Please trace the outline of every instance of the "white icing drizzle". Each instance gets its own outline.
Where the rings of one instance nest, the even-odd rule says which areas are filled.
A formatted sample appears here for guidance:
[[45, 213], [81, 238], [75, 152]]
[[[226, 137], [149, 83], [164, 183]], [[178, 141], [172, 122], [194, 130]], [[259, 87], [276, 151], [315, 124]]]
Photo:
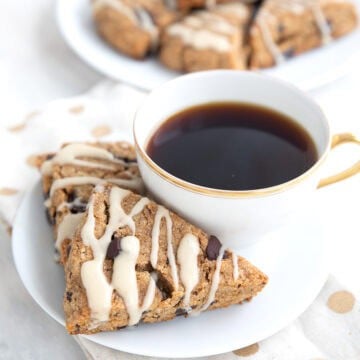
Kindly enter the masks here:
[[[89, 145], [85, 144], [69, 144], [61, 149], [53, 158], [44, 162], [41, 168], [42, 174], [47, 175], [51, 175], [52, 165], [55, 164], [66, 164], [90, 167], [94, 168], [110, 170], [114, 170], [116, 164], [127, 166], [131, 166], [132, 165], [120, 159], [116, 159], [112, 153], [102, 148]], [[105, 160], [111, 163], [109, 164], [105, 164], [88, 160], [82, 160], [77, 158], [80, 157], [86, 157], [93, 158], [99, 160]]]
[[216, 12], [224, 14], [229, 14], [235, 15], [239, 18], [245, 19], [249, 16], [250, 12], [250, 8], [247, 6], [243, 4], [235, 3], [230, 3], [226, 4], [222, 4], [217, 6], [216, 8]]
[[183, 306], [187, 311], [191, 310], [190, 305], [190, 297], [192, 291], [199, 282], [199, 278], [198, 257], [200, 250], [199, 241], [197, 237], [190, 233], [189, 233], [184, 236], [180, 242], [177, 252], [177, 256], [178, 262], [180, 266], [180, 278], [183, 285], [185, 289], [185, 293], [183, 301]]
[[317, 3], [313, 3], [312, 9], [315, 19], [315, 20], [320, 31], [322, 36], [322, 42], [324, 45], [329, 43], [332, 41], [331, 30], [330, 26], [329, 25], [326, 20], [324, 13], [321, 8], [320, 4], [316, 2]]
[[137, 23], [137, 19], [135, 14], [134, 13], [132, 8], [124, 3], [123, 1], [119, 0], [93, 0], [92, 3], [92, 9], [94, 14], [100, 10], [104, 7], [108, 6], [123, 14], [130, 19], [133, 23]]
[[151, 47], [152, 51], [155, 51], [158, 46], [159, 40], [159, 29], [158, 29], [149, 13], [149, 12], [142, 8], [138, 7], [135, 11], [139, 19], [139, 24], [141, 25], [142, 29], [146, 31], [150, 35], [151, 43]]
[[79, 224], [84, 215], [84, 213], [80, 213], [74, 214], [69, 213], [64, 216], [64, 217], [58, 227], [56, 240], [55, 247], [58, 251], [60, 251], [62, 243], [65, 239], [72, 239]]
[[233, 277], [234, 281], [237, 281], [239, 277], [239, 273], [238, 260], [238, 256], [234, 253], [232, 253], [233, 270]]
[[139, 306], [139, 298], [136, 272], [135, 268], [140, 249], [139, 241], [137, 237], [133, 236], [128, 236], [121, 239], [121, 252], [115, 259], [113, 269], [112, 285], [122, 298], [126, 306], [127, 311], [129, 315], [129, 326], [135, 325], [139, 322], [144, 311], [148, 309], [151, 305], [155, 296], [156, 285], [154, 279], [150, 276], [150, 282], [142, 306]]
[[[151, 277], [145, 298], [142, 307], [139, 306], [139, 299], [134, 306], [135, 288], [137, 293], [137, 282], [134, 276], [136, 260], [139, 252], [139, 241], [134, 235], [123, 238], [121, 247], [125, 246], [125, 252], [121, 252], [115, 259], [112, 280], [109, 284], [103, 271], [103, 265], [108, 247], [110, 243], [112, 235], [118, 228], [127, 226], [131, 229], [135, 229], [134, 220], [131, 218], [141, 212], [148, 202], [142, 201], [140, 205], [128, 215], [124, 211], [121, 205], [123, 199], [131, 193], [127, 190], [121, 189], [117, 187], [113, 187], [110, 192], [109, 199], [110, 203], [109, 210], [109, 221], [102, 238], [96, 239], [94, 232], [95, 227], [94, 208], [94, 195], [90, 200], [87, 220], [81, 232], [82, 237], [84, 244], [91, 247], [93, 254], [93, 259], [82, 264], [81, 271], [81, 278], [87, 294], [88, 303], [91, 310], [91, 318], [94, 324], [108, 320], [111, 307], [111, 301], [112, 293], [114, 289], [118, 290], [124, 301], [129, 315], [129, 324], [133, 325], [140, 319], [142, 312], [146, 310], [152, 303], [155, 295], [155, 284], [153, 278]], [[127, 288], [125, 291], [121, 283], [126, 280]], [[124, 274], [129, 277], [124, 281]], [[98, 187], [95, 191], [99, 191]]]
[[213, 275], [210, 289], [206, 303], [199, 309], [195, 311], [193, 311], [191, 315], [195, 316], [204, 311], [207, 310], [210, 305], [211, 305], [215, 298], [216, 293], [220, 283], [220, 275], [223, 256], [225, 251], [225, 247], [223, 245], [220, 249], [219, 254], [216, 261], [216, 266], [215, 271]]
[[197, 49], [212, 49], [219, 52], [228, 52], [231, 48], [231, 44], [228, 37], [221, 34], [214, 33], [213, 31], [205, 29], [194, 29], [182, 23], [177, 23], [169, 27], [167, 31], [168, 31], [169, 35], [176, 36], [180, 37], [185, 44], [193, 47]]
[[[235, 26], [224, 20], [224, 18], [218, 15], [211, 13], [202, 12], [197, 17], [193, 16], [186, 19], [186, 23], [193, 26], [198, 28], [202, 28], [204, 26], [204, 22], [208, 30], [229, 35], [230, 35], [237, 31], [237, 29]], [[191, 24], [191, 18], [199, 22], [194, 26], [196, 24]]]
[[217, 0], [206, 0], [205, 3], [206, 8], [210, 9], [215, 7], [217, 3]]
[[56, 190], [64, 188], [68, 186], [87, 185], [105, 185], [106, 183], [110, 183], [121, 186], [128, 187], [126, 188], [137, 190], [141, 192], [143, 188], [143, 183], [140, 177], [135, 177], [131, 179], [123, 179], [117, 178], [101, 179], [96, 177], [88, 176], [83, 176], [79, 177], [72, 177], [57, 179], [52, 183], [50, 190], [50, 198]]
[[82, 238], [85, 245], [91, 246], [93, 253], [93, 260], [83, 263], [81, 267], [81, 277], [83, 285], [86, 290], [88, 304], [91, 311], [91, 320], [94, 324], [108, 320], [111, 307], [111, 299], [113, 291], [112, 287], [108, 282], [103, 272], [103, 264], [107, 247], [111, 239], [109, 236], [96, 239], [94, 232], [95, 227], [94, 208], [94, 198], [91, 198], [89, 205], [88, 216], [85, 224], [81, 232]]
[[266, 47], [272, 56], [275, 61], [276, 64], [278, 65], [284, 62], [285, 58], [282, 54], [279, 48], [274, 41], [268, 27], [263, 21], [259, 21], [258, 24], [259, 28], [261, 32], [264, 43]]
[[236, 15], [240, 19], [244, 19], [248, 16], [249, 12], [245, 5], [241, 4], [227, 4], [225, 5], [217, 6], [213, 12], [199, 11], [185, 18], [181, 22], [170, 25], [167, 29], [167, 33], [171, 36], [180, 37], [185, 44], [199, 50], [210, 49], [219, 52], [226, 52], [232, 50], [231, 35], [238, 33], [239, 29], [238, 27], [230, 23], [225, 17], [229, 14]]
[[159, 204], [158, 207], [157, 212], [155, 216], [154, 223], [152, 231], [152, 245], [150, 257], [150, 261], [153, 268], [156, 269], [158, 259], [159, 243], [160, 232], [161, 224], [161, 220], [164, 218], [166, 222], [167, 250], [167, 255], [169, 263], [171, 270], [171, 274], [173, 279], [175, 292], [178, 288], [178, 278], [177, 267], [175, 259], [174, 251], [172, 243], [172, 221], [168, 210]]
[[51, 200], [52, 199], [48, 198], [44, 201], [44, 205], [47, 209], [48, 208], [51, 206]]

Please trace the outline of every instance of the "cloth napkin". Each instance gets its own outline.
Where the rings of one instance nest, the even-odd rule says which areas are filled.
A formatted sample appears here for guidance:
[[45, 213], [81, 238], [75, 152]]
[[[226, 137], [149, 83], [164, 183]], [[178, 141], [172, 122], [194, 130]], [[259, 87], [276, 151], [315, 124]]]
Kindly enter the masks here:
[[[130, 139], [130, 129], [135, 110], [142, 100], [145, 94], [128, 86], [106, 81], [82, 96], [54, 101], [43, 107], [28, 114], [20, 121], [9, 120], [0, 124], [0, 166], [1, 170], [0, 185], [0, 218], [10, 235], [12, 222], [22, 196], [31, 184], [38, 179], [39, 175], [34, 167], [34, 155], [44, 152], [56, 151], [63, 142], [91, 140], [111, 141], [121, 138]], [[223, 359], [277, 360], [360, 360], [360, 294], [358, 289], [348, 290], [331, 275], [315, 301], [298, 319], [280, 332], [265, 340], [242, 349], [235, 349], [230, 353], [207, 357], [214, 360]], [[133, 360], [148, 359], [143, 356], [132, 355], [107, 348], [76, 335], [77, 341], [87, 358], [93, 360]], [[354, 270], [359, 274], [360, 266], [358, 261], [354, 262]]]

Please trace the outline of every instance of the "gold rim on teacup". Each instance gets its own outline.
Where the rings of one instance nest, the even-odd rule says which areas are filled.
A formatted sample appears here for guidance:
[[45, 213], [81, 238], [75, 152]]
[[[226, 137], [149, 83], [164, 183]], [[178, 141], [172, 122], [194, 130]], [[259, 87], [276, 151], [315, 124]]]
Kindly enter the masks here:
[[[333, 136], [331, 144], [329, 143], [323, 154], [311, 168], [301, 175], [287, 182], [274, 186], [262, 189], [239, 191], [224, 190], [204, 187], [202, 186], [193, 184], [174, 176], [163, 169], [154, 162], [138, 143], [135, 131], [134, 132], [134, 138], [136, 149], [145, 162], [160, 176], [165, 180], [179, 187], [196, 193], [218, 197], [237, 198], [261, 196], [275, 194], [293, 186], [304, 180], [315, 172], [325, 161], [331, 149], [333, 149], [340, 145], [352, 143], [355, 144], [360, 145], [360, 139], [351, 133], [346, 133], [338, 134]], [[339, 173], [320, 180], [318, 188], [324, 187], [346, 179], [360, 173], [360, 161], [359, 161], [349, 168]]]

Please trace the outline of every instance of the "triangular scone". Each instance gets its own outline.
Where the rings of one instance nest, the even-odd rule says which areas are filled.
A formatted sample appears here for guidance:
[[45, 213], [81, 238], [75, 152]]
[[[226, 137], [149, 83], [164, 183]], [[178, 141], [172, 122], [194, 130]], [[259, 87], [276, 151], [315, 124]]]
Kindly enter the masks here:
[[94, 0], [91, 2], [94, 21], [98, 32], [106, 42], [121, 52], [136, 59], [141, 59], [157, 49], [160, 34], [163, 28], [179, 18], [180, 12], [169, 6], [162, 0]]
[[265, 286], [268, 277], [243, 258], [236, 256], [222, 248], [218, 239], [204, 232], [165, 208], [144, 197], [112, 185], [96, 187], [89, 203], [86, 215], [74, 237], [69, 257], [65, 266], [66, 280], [66, 290], [64, 298], [64, 306], [67, 330], [72, 334], [87, 334], [118, 329], [141, 322], [151, 323], [169, 320], [180, 315], [195, 314], [205, 310], [226, 307], [252, 298]]
[[247, 61], [248, 53], [245, 43], [246, 32], [252, 15], [252, 7], [241, 3], [231, 3], [218, 6], [210, 10], [199, 11], [192, 13], [179, 22], [171, 25], [166, 28], [161, 38], [161, 42], [159, 58], [162, 63], [171, 69], [183, 72], [189, 72], [214, 69], [245, 69]]
[[350, 0], [265, 0], [261, 6], [252, 25], [250, 32], [250, 43], [251, 49], [250, 68], [254, 69], [258, 68], [269, 67], [280, 63], [286, 59], [297, 55], [306, 51], [328, 43], [334, 39], [342, 36], [353, 30], [356, 26], [358, 21], [356, 8]]
[[71, 238], [84, 213], [93, 188], [99, 184], [109, 182], [140, 192], [142, 188], [142, 184], [136, 160], [134, 148], [128, 142], [116, 142], [114, 143], [73, 143], [64, 145], [57, 153], [46, 156], [39, 156], [38, 161], [42, 173], [43, 191], [46, 199], [45, 203], [49, 222], [54, 226], [55, 246], [59, 253], [61, 263], [65, 263], [69, 248]]

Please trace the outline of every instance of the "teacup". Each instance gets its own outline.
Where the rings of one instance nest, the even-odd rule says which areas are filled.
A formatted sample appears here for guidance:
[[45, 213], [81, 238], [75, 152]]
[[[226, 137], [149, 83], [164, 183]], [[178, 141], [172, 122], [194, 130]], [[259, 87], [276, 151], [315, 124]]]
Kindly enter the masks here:
[[[321, 180], [321, 169], [331, 149], [340, 144], [348, 142], [360, 143], [354, 135], [348, 134], [331, 135], [329, 123], [318, 105], [304, 93], [287, 83], [255, 73], [223, 70], [198, 73], [182, 76], [161, 86], [149, 94], [135, 115], [134, 128], [134, 135], [139, 167], [146, 186], [154, 197], [178, 213], [201, 227], [207, 232], [216, 236], [227, 246], [235, 251], [258, 241], [266, 234], [277, 229], [286, 222], [289, 216], [309, 201], [315, 189], [344, 179], [360, 172], [360, 161], [349, 169], [329, 178]], [[163, 122], [176, 113], [189, 107], [213, 102], [239, 102], [255, 104], [274, 109], [290, 117], [308, 131], [314, 142], [318, 153], [318, 160], [311, 168], [299, 176], [285, 183], [266, 188], [247, 191], [234, 191], [214, 189], [192, 184], [172, 175], [157, 165], [146, 152], [146, 147], [150, 138]]]

